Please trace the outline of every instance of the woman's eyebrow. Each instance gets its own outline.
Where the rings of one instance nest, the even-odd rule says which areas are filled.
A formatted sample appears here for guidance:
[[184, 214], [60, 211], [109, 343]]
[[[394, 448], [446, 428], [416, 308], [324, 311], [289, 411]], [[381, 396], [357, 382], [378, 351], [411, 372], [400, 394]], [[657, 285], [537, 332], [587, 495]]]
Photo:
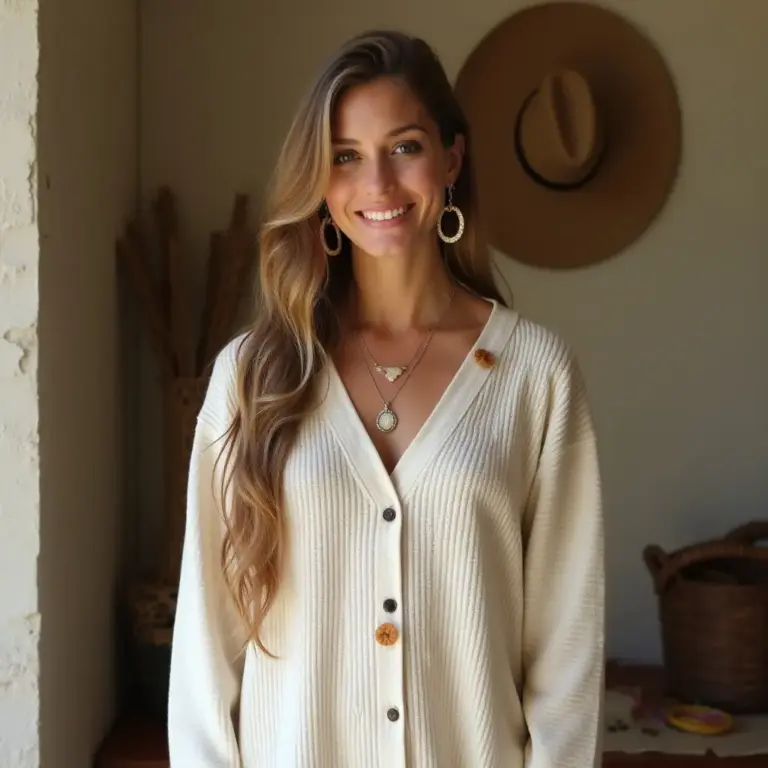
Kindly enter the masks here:
[[[427, 132], [425, 128], [416, 123], [410, 123], [391, 130], [387, 135], [388, 139], [410, 131], [419, 131], [425, 133]], [[354, 139], [343, 138], [339, 137], [334, 137], [331, 142], [335, 144], [354, 145], [359, 145], [360, 142]]]

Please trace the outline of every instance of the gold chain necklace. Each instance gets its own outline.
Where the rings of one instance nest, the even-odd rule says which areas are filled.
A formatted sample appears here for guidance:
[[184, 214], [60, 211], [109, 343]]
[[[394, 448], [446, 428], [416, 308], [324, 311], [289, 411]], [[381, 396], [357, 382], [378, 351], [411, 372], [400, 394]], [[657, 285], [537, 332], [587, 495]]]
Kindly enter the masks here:
[[387, 379], [393, 382], [405, 372], [403, 380], [393, 395], [387, 400], [382, 393], [368, 363], [365, 353], [367, 352], [376, 367], [378, 367], [361, 334], [358, 334], [361, 344], [361, 352], [366, 370], [383, 404], [383, 408], [377, 415], [375, 424], [378, 430], [385, 433], [390, 433], [396, 428], [399, 419], [392, 407], [392, 403], [403, 388], [418, 365], [427, 349], [437, 327], [441, 324], [451, 305], [456, 292], [454, 287], [447, 305], [436, 325], [430, 329], [425, 340], [419, 348], [407, 367], [403, 367], [394, 379]]
[[412, 367], [420, 352], [421, 346], [419, 346], [410, 361], [405, 366], [386, 366], [378, 364], [361, 334], [360, 338], [367, 354], [373, 363], [375, 371], [385, 377], [390, 383], [394, 383], [401, 376]]

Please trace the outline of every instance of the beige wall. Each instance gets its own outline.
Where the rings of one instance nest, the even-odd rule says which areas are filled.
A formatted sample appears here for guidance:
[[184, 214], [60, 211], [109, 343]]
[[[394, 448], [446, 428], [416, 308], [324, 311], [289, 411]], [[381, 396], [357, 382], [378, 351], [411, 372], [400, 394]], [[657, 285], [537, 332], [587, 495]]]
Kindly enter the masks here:
[[120, 381], [120, 344], [114, 240], [137, 203], [137, 135], [137, 8], [134, 0], [69, 0], [65, 3], [42, 0], [40, 19], [39, 191], [40, 253], [40, 361], [41, 543], [39, 583], [42, 620], [41, 659], [41, 752], [43, 768], [68, 768], [90, 765], [96, 746], [111, 721], [114, 708], [114, 601], [119, 560], [121, 484], [121, 387], [130, 385], [129, 373]]
[[113, 241], [135, 204], [137, 192], [137, 10], [133, 0], [71, 0], [67, 2], [14, 0], [0, 4], [0, 764], [5, 768], [71, 768], [88, 765], [113, 713], [113, 594], [118, 560], [119, 498], [117, 309]]
[[[562, 332], [577, 347], [589, 380], [602, 445], [609, 534], [609, 652], [623, 656], [656, 658], [659, 650], [653, 595], [639, 555], [644, 544], [654, 542], [671, 547], [714, 534], [765, 511], [768, 500], [768, 257], [768, 151], [768, 93], [764, 81], [768, 66], [768, 2], [705, 0], [690, 2], [612, 0], [608, 5], [626, 12], [658, 42], [678, 81], [685, 123], [684, 156], [679, 182], [667, 209], [646, 236], [613, 261], [595, 269], [558, 275], [534, 271], [501, 258], [500, 263], [522, 311]], [[398, 26], [426, 37], [439, 51], [452, 78], [480, 36], [522, 3], [498, 0], [460, 1], [395, 0], [378, 4], [341, 0], [320, 3], [292, 0], [265, 5], [244, 0], [216, 4], [201, 0], [169, 0], [142, 5], [143, 71], [149, 73], [142, 99], [142, 171], [144, 199], [161, 183], [170, 183], [180, 193], [193, 258], [202, 261], [209, 230], [226, 219], [234, 190], [242, 188], [259, 197], [297, 98], [327, 54], [346, 37], [371, 26]], [[155, 519], [159, 514], [159, 497], [148, 484], [145, 501]], [[145, 413], [144, 447], [151, 448], [154, 411]]]

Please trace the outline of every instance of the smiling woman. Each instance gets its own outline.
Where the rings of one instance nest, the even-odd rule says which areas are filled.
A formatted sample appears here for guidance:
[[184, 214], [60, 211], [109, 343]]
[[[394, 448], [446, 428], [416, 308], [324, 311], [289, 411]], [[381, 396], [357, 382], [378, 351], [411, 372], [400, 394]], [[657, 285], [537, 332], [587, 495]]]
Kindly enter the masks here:
[[353, 88], [339, 98], [334, 114], [333, 129], [333, 165], [325, 197], [330, 216], [366, 259], [370, 257], [390, 257], [404, 259], [423, 253], [439, 257], [435, 235], [437, 223], [445, 204], [445, 189], [453, 186], [460, 170], [465, 147], [464, 136], [457, 133], [449, 147], [444, 146], [438, 126], [404, 81], [396, 78], [382, 78]]
[[565, 342], [506, 306], [494, 286], [475, 201], [470, 133], [439, 60], [423, 40], [384, 30], [356, 37], [336, 52], [299, 108], [278, 160], [261, 230], [261, 293], [253, 328], [224, 348], [217, 359], [197, 428], [190, 470], [186, 536], [174, 636], [169, 708], [170, 761], [179, 768], [360, 766], [524, 768], [585, 768], [598, 762], [603, 666], [603, 554], [601, 492], [594, 430], [579, 367]]

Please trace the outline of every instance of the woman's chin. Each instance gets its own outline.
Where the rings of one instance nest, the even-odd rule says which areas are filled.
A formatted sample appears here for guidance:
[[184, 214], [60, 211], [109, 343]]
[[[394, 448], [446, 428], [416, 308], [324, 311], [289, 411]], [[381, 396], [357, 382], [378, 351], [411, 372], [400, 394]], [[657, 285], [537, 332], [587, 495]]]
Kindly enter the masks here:
[[370, 258], [383, 259], [394, 259], [412, 256], [418, 249], [417, 245], [422, 239], [415, 237], [413, 233], [406, 232], [398, 233], [391, 232], [385, 237], [370, 237], [360, 238], [355, 242], [356, 249]]

